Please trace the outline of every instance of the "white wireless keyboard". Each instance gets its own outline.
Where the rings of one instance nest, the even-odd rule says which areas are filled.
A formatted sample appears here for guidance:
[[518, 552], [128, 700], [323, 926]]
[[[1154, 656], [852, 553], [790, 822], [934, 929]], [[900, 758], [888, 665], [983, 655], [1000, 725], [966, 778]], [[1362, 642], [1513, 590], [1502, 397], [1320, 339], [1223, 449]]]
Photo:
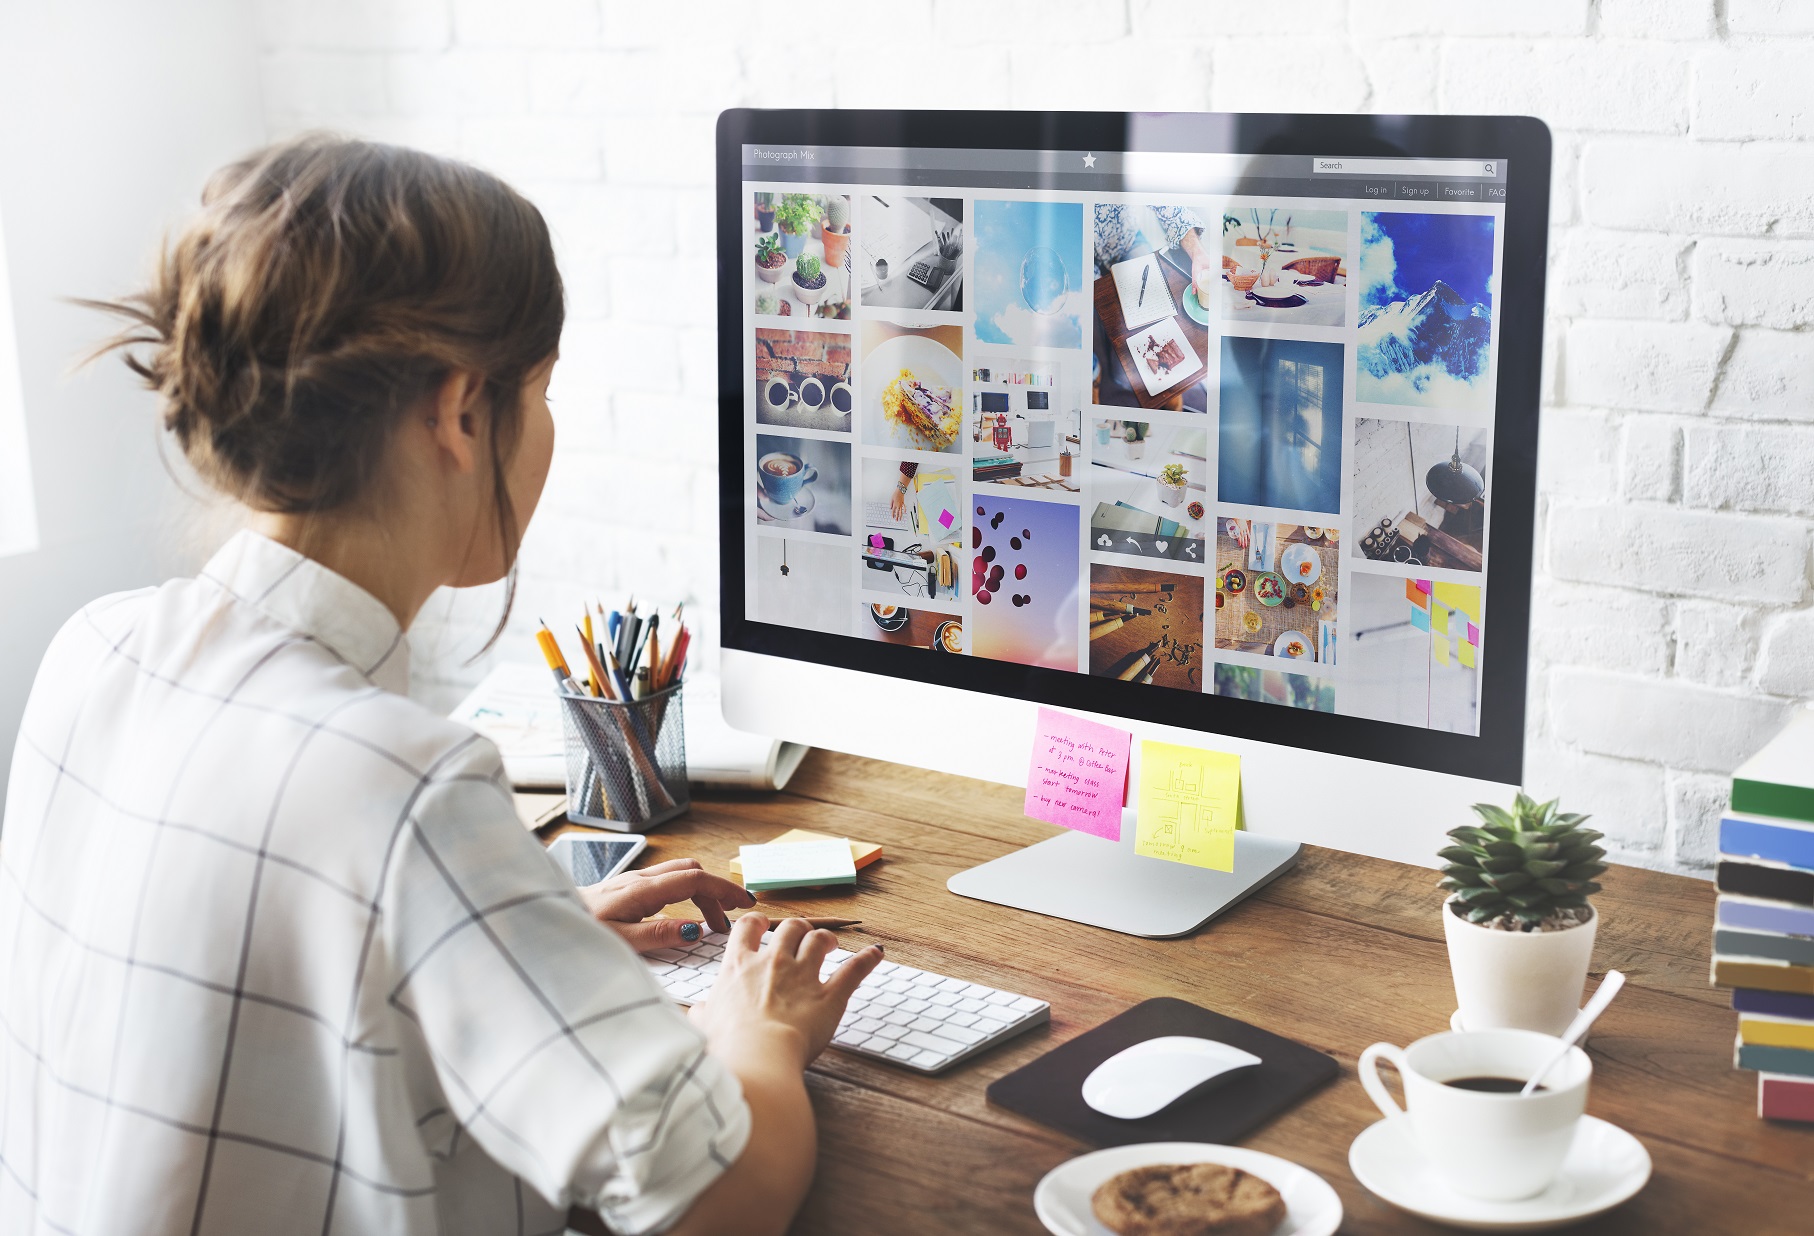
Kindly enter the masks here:
[[[884, 960], [854, 993], [831, 1043], [839, 1048], [932, 1075], [1048, 1020], [1051, 1006], [1047, 1002]], [[717, 977], [727, 936], [711, 932], [694, 944], [647, 953], [645, 957], [669, 997], [688, 1005], [705, 998]], [[829, 953], [821, 972], [822, 979], [852, 953], [840, 948]]]

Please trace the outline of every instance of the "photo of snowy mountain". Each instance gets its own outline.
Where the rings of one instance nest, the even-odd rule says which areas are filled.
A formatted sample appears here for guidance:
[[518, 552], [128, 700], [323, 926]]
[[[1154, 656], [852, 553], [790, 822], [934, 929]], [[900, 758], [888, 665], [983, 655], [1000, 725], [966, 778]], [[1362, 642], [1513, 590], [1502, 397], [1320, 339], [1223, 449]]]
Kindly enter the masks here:
[[1494, 278], [1494, 220], [1489, 216], [1362, 212], [1356, 398], [1361, 401], [1475, 412], [1489, 410], [1493, 396], [1490, 350]]

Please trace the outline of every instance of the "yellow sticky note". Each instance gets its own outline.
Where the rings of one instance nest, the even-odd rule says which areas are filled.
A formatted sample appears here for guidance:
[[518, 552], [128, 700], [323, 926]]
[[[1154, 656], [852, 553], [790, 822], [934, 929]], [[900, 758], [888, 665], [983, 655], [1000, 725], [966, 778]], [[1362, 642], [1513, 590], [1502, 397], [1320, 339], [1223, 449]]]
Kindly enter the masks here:
[[1464, 640], [1458, 646], [1459, 659], [1462, 666], [1468, 668], [1476, 668], [1477, 655], [1475, 645]]
[[1446, 636], [1449, 628], [1449, 616], [1450, 612], [1446, 606], [1439, 604], [1431, 608], [1431, 629]]
[[1437, 601], [1463, 613], [1478, 626], [1481, 620], [1481, 589], [1476, 585], [1463, 585], [1437, 582], [1434, 586], [1434, 596]]
[[1432, 632], [1434, 657], [1439, 663], [1446, 666], [1451, 663], [1449, 642], [1446, 634]]
[[1137, 854], [1222, 871], [1233, 871], [1234, 834], [1240, 815], [1240, 760], [1238, 755], [1142, 740], [1135, 847]]

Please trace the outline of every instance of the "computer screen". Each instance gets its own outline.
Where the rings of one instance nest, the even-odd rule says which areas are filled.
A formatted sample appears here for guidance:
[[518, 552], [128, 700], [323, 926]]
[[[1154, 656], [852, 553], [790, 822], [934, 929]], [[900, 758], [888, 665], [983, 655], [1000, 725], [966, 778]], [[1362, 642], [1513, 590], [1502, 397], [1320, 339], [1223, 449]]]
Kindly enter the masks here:
[[1034, 127], [999, 116], [735, 112], [720, 127], [720, 221], [726, 646], [1515, 782], [1522, 741], [1543, 264], [1518, 261], [1546, 226], [1548, 144], [1516, 121], [1416, 118], [1064, 116]]

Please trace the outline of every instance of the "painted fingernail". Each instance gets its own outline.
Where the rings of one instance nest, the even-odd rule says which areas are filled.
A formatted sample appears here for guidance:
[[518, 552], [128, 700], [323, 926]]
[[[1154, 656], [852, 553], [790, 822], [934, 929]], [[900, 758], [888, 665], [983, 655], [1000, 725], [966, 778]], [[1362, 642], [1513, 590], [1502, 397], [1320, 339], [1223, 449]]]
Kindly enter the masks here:
[[685, 922], [680, 929], [680, 933], [683, 940], [690, 942], [697, 941], [701, 935], [701, 929], [700, 924], [693, 922]]

